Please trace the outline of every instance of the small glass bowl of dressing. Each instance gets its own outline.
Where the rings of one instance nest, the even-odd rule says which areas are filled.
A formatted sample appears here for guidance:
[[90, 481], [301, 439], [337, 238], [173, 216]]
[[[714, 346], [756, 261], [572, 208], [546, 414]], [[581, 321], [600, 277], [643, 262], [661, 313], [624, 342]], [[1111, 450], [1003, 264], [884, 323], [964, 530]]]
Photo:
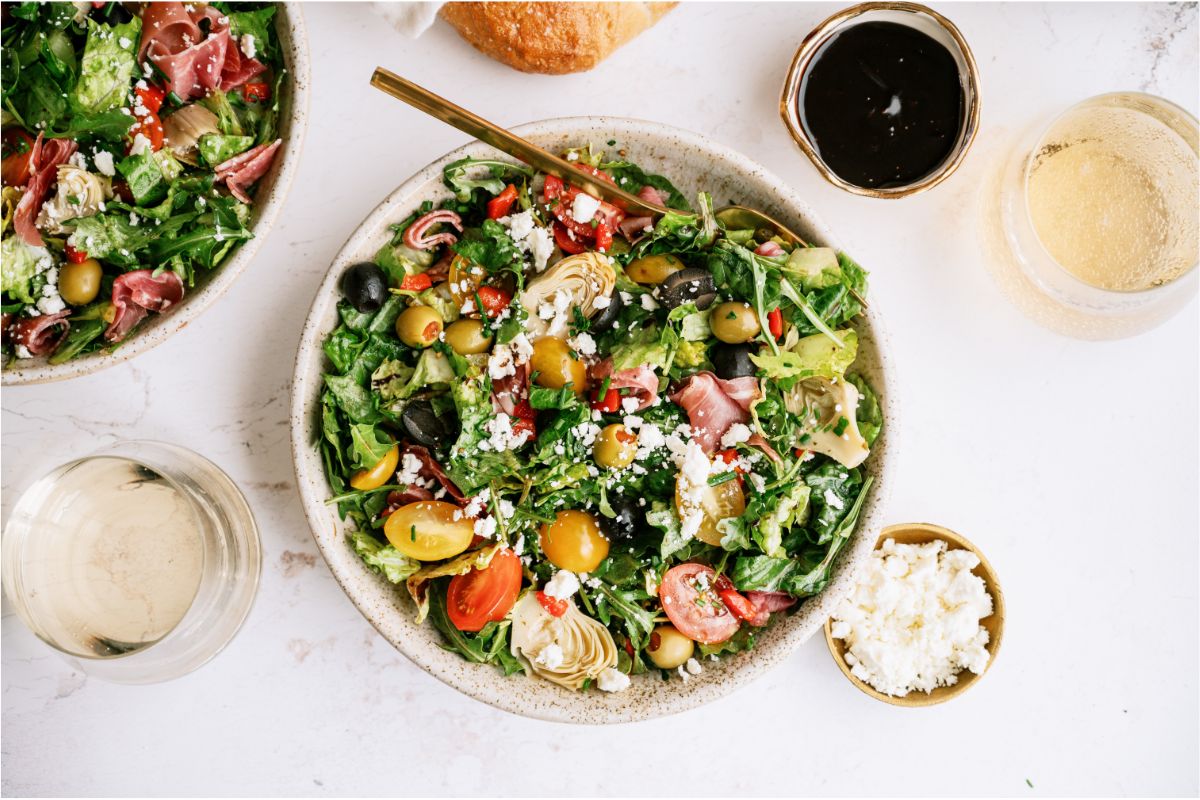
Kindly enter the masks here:
[[954, 23], [926, 6], [905, 2], [869, 2], [850, 7], [821, 22], [800, 44], [785, 79], [779, 111], [790, 134], [827, 182], [861, 196], [890, 199], [901, 198], [932, 188], [950, 176], [962, 162], [974, 139], [979, 124], [980, 104], [978, 71], [970, 48]]
[[257, 589], [261, 565], [260, 541], [252, 512], [234, 482], [215, 465], [187, 449], [156, 442], [135, 441], [116, 444], [52, 470], [29, 486], [17, 501], [3, 533], [2, 556], [4, 590], [20, 618], [32, 632], [85, 674], [118, 683], [152, 683], [182, 676], [210, 660], [232, 639], [249, 613]]

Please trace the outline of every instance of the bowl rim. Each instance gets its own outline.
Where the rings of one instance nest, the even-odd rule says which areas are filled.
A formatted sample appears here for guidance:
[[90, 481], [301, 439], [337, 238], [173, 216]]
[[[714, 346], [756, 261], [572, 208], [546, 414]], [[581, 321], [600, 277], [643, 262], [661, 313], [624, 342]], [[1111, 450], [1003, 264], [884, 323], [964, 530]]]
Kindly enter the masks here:
[[176, 310], [166, 316], [158, 316], [153, 328], [136, 334], [112, 350], [95, 352], [58, 364], [51, 364], [44, 358], [15, 360], [0, 371], [0, 386], [18, 386], [63, 381], [92, 374], [132, 359], [167, 341], [198, 317], [226, 293], [251, 263], [272, 229], [289, 196], [294, 177], [299, 168], [308, 121], [311, 77], [308, 34], [301, 3], [291, 0], [279, 4], [287, 12], [279, 17], [289, 32], [290, 46], [285, 49], [285, 66], [292, 72], [290, 128], [277, 172], [253, 223], [254, 237], [242, 243], [229, 259], [218, 267], [199, 290], [186, 297]]
[[[779, 644], [758, 648], [719, 681], [693, 681], [667, 699], [625, 710], [610, 701], [622, 694], [589, 693], [585, 708], [573, 702], [574, 696], [546, 682], [546, 686], [564, 694], [521, 701], [522, 692], [497, 688], [488, 680], [461, 676], [453, 667], [437, 663], [421, 645], [411, 646], [389, 633], [391, 609], [376, 610], [365, 592], [351, 586], [367, 568], [358, 562], [352, 573], [343, 537], [324, 541], [321, 531], [342, 529], [324, 504], [329, 492], [325, 474], [312, 463], [310, 432], [319, 435], [312, 417], [319, 403], [320, 370], [308, 375], [311, 360], [323, 364], [322, 346], [341, 268], [361, 256], [376, 227], [402, 213], [401, 204], [439, 175], [444, 165], [465, 156], [495, 155], [499, 152], [473, 139], [438, 158], [405, 179], [365, 216], [331, 261], [328, 272], [318, 287], [298, 344], [292, 388], [291, 416], [293, 464], [304, 511], [317, 546], [339, 586], [372, 626], [406, 658], [444, 684], [476, 700], [517, 715], [557, 722], [592, 724], [622, 723], [679, 713], [716, 700], [765, 674], [815, 633], [839, 599], [853, 587], [852, 562], [867, 555], [874, 544], [868, 531], [878, 530], [890, 495], [897, 448], [897, 390], [879, 304], [874, 298], [864, 320], [875, 351], [875, 379], [888, 421], [884, 441], [891, 455], [875, 462], [877, 480], [852, 538], [839, 557], [825, 591], [809, 600], [814, 609], [809, 627], [778, 634]], [[802, 197], [786, 183], [743, 154], [699, 134], [661, 123], [630, 118], [597, 115], [553, 118], [512, 127], [513, 131], [525, 137], [568, 140], [590, 135], [589, 129], [601, 128], [617, 138], [639, 136], [659, 141], [645, 146], [648, 151], [667, 142], [682, 143], [723, 162], [729, 169], [769, 188], [774, 198], [802, 223], [818, 243], [834, 239]], [[481, 666], [456, 659], [455, 665]]]
[[981, 550], [967, 538], [947, 528], [931, 523], [900, 523], [886, 527], [877, 539], [874, 550], [878, 550], [885, 542], [898, 534], [912, 532], [926, 535], [920, 542], [944, 541], [955, 549], [968, 550], [976, 555], [981, 562], [971, 571], [984, 581], [993, 603], [993, 613], [984, 619], [996, 618], [996, 631], [987, 644], [989, 656], [983, 673], [977, 674], [965, 669], [958, 674], [962, 677], [953, 685], [936, 687], [930, 694], [917, 690], [902, 696], [883, 694], [853, 674], [845, 659], [845, 642], [832, 636], [833, 616], [828, 617], [824, 625], [824, 635], [828, 650], [842, 673], [857, 688], [865, 694], [882, 702], [901, 707], [929, 707], [949, 701], [964, 693], [988, 673], [1000, 651], [1006, 619], [1006, 608], [1002, 587], [993, 567]]
[[[785, 77], [779, 105], [780, 116], [791, 137], [826, 181], [842, 190], [862, 196], [880, 199], [899, 199], [931, 189], [950, 177], [961, 165], [972, 145], [978, 131], [981, 106], [979, 71], [970, 46], [954, 23], [933, 9], [917, 3], [883, 1], [860, 3], [837, 12], [814, 27], [797, 48]], [[963, 122], [963, 131], [951, 155], [937, 168], [920, 179], [902, 186], [887, 188], [864, 187], [848, 182], [828, 167], [801, 121], [797, 104], [804, 77], [823, 46], [834, 36], [862, 15], [881, 11], [896, 11], [929, 18], [951, 38], [963, 59], [966, 68], [959, 73], [968, 107]]]

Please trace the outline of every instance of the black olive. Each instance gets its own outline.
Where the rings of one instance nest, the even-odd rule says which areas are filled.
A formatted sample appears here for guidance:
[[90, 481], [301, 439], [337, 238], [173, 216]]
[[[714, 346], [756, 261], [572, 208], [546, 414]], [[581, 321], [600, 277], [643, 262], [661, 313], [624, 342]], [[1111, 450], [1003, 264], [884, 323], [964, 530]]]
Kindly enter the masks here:
[[591, 320], [589, 331], [600, 332], [612, 329], [617, 322], [623, 308], [624, 304], [619, 290], [614, 289], [610, 297], [609, 305], [604, 308], [595, 316]]
[[659, 299], [669, 308], [673, 309], [690, 302], [695, 304], [698, 309], [705, 309], [716, 299], [716, 288], [711, 273], [706, 269], [695, 267], [688, 267], [670, 274], [661, 283], [658, 290]]
[[344, 296], [358, 312], [367, 313], [377, 311], [388, 297], [387, 279], [382, 270], [375, 263], [363, 262], [350, 267], [343, 276], [341, 286]]
[[727, 380], [754, 375], [758, 369], [750, 359], [750, 355], [756, 351], [756, 346], [749, 344], [734, 344], [720, 343], [713, 347], [710, 357], [716, 373], [719, 378]]
[[435, 449], [452, 442], [458, 432], [457, 420], [450, 416], [444, 415], [439, 416], [434, 410], [432, 404], [426, 400], [418, 400], [407, 404], [401, 416], [401, 423], [409, 438], [418, 444]]
[[634, 534], [643, 517], [642, 510], [635, 499], [622, 495], [609, 498], [609, 503], [616, 514], [615, 518], [602, 517], [606, 533], [610, 539], [624, 539], [631, 538]]

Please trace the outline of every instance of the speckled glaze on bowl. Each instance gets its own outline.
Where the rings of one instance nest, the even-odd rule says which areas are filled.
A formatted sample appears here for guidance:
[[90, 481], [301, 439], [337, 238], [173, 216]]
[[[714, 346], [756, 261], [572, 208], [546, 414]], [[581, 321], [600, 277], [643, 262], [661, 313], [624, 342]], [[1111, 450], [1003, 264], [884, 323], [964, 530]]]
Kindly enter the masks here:
[[280, 115], [279, 135], [284, 141], [270, 170], [258, 183], [251, 212], [253, 238], [245, 242], [214, 271], [198, 271], [195, 286], [189, 289], [182, 302], [168, 313], [150, 315], [135, 330], [128, 340], [112, 351], [97, 351], [54, 366], [43, 358], [17, 359], [0, 371], [0, 384], [6, 386], [59, 381], [90, 374], [133, 358], [161, 343], [186, 326], [226, 292], [249, 265], [268, 234], [284, 202], [300, 160], [308, 116], [310, 77], [308, 36], [300, 2], [280, 3], [277, 24], [285, 65], [292, 77]]
[[[347, 266], [370, 258], [391, 235], [387, 226], [407, 216], [424, 200], [450, 196], [441, 179], [444, 165], [465, 156], [498, 156], [489, 146], [476, 142], [453, 151], [417, 173], [382, 202], [346, 242], [318, 290], [299, 344], [292, 396], [292, 442], [299, 489], [316, 542], [339, 583], [366, 618], [405, 656], [440, 680], [474, 698], [513, 713], [553, 721], [600, 724], [634, 721], [680, 712], [714, 700], [765, 673], [821, 628], [836, 603], [853, 587], [855, 571], [869, 555], [882, 527], [881, 518], [893, 465], [898, 423], [877, 298], [872, 297], [869, 315], [859, 327], [860, 345], [857, 366], [879, 391], [888, 424], [866, 466], [877, 482], [866, 502], [856, 531], [838, 561], [826, 592], [803, 603], [798, 611], [762, 633], [755, 650], [704, 664], [704, 671], [687, 682], [662, 680], [657, 673], [635, 677], [628, 691], [574, 693], [545, 681], [516, 676], [506, 678], [494, 667], [470, 663], [439, 646], [440, 634], [430, 625], [415, 625], [415, 609], [405, 591], [369, 571], [349, 547], [335, 510], [324, 503], [331, 493], [316, 444], [320, 435], [319, 410], [325, 360], [321, 342], [337, 324], [338, 278]], [[650, 171], [667, 175], [691, 198], [702, 188], [712, 193], [718, 205], [734, 201], [764, 210], [813, 243], [836, 244], [797, 193], [748, 158], [701, 136], [657, 123], [619, 118], [583, 117], [528, 123], [515, 131], [548, 150], [614, 140], [630, 159]]]

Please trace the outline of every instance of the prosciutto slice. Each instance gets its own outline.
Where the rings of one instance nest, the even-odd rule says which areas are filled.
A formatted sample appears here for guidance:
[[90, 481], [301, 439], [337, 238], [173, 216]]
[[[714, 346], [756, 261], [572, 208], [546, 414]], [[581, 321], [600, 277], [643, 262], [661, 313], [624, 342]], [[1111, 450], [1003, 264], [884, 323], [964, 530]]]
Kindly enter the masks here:
[[612, 358], [607, 358], [593, 366], [591, 371], [594, 383], [602, 383], [607, 377], [610, 389], [625, 390], [623, 396], [636, 398], [639, 404], [636, 410], [640, 411], [652, 405], [658, 394], [659, 379], [651, 367], [644, 365], [612, 373]]
[[68, 333], [70, 326], [68, 319], [71, 312], [67, 309], [51, 315], [42, 315], [20, 320], [12, 325], [8, 332], [15, 345], [24, 346], [32, 356], [45, 355], [55, 350]]
[[183, 282], [176, 273], [166, 270], [155, 277], [153, 270], [144, 269], [123, 274], [114, 281], [111, 300], [114, 311], [114, 318], [104, 334], [105, 339], [111, 342], [121, 342], [135, 326], [151, 312], [164, 312], [181, 301], [184, 295]]
[[496, 411], [518, 418], [532, 418], [533, 414], [529, 404], [529, 364], [527, 362], [514, 366], [514, 374], [501, 378], [492, 380], [492, 396], [493, 406]]
[[727, 380], [718, 379], [712, 372], [705, 371], [689, 376], [669, 398], [684, 409], [688, 416], [693, 438], [708, 453], [712, 453], [717, 447], [723, 435], [732, 424], [749, 422], [749, 407], [759, 395], [757, 379], [751, 376]]
[[224, 162], [217, 166], [215, 172], [217, 181], [224, 181], [233, 196], [243, 203], [250, 204], [253, 200], [246, 191], [269, 170], [276, 152], [283, 141], [278, 139], [273, 142], [259, 145]]
[[447, 224], [461, 232], [463, 229], [461, 217], [455, 212], [444, 209], [440, 209], [428, 213], [415, 220], [406, 230], [403, 238], [404, 244], [416, 250], [426, 250], [443, 243], [448, 245], [453, 244], [457, 241], [457, 237], [449, 231], [445, 231], [432, 235], [428, 235], [431, 228], [439, 224]]
[[41, 247], [45, 244], [35, 222], [50, 190], [57, 182], [58, 166], [72, 156], [78, 147], [73, 140], [59, 139], [43, 140], [43, 134], [39, 133], [30, 153], [30, 175], [28, 183], [15, 209], [13, 220], [14, 230], [27, 245]]
[[787, 593], [777, 592], [748, 591], [743, 594], [754, 608], [755, 612], [753, 616], [747, 620], [750, 625], [760, 627], [766, 625], [771, 613], [785, 610], [796, 603], [796, 599]]
[[753, 253], [767, 257], [773, 257], [785, 254], [785, 252], [779, 244], [773, 241], [767, 241], [758, 246]]
[[410, 453], [422, 462], [422, 468], [419, 474], [423, 479], [436, 481], [458, 505], [463, 505], [466, 501], [465, 496], [447, 475], [426, 447], [414, 444], [408, 443], [402, 446], [401, 454]]
[[165, 87], [185, 100], [204, 96], [215, 89], [229, 91], [264, 71], [265, 65], [241, 53], [230, 32], [228, 17], [212, 7], [192, 6], [179, 2], [155, 2], [146, 4], [142, 17], [143, 33], [139, 51], [139, 62], [149, 60], [166, 75]]

